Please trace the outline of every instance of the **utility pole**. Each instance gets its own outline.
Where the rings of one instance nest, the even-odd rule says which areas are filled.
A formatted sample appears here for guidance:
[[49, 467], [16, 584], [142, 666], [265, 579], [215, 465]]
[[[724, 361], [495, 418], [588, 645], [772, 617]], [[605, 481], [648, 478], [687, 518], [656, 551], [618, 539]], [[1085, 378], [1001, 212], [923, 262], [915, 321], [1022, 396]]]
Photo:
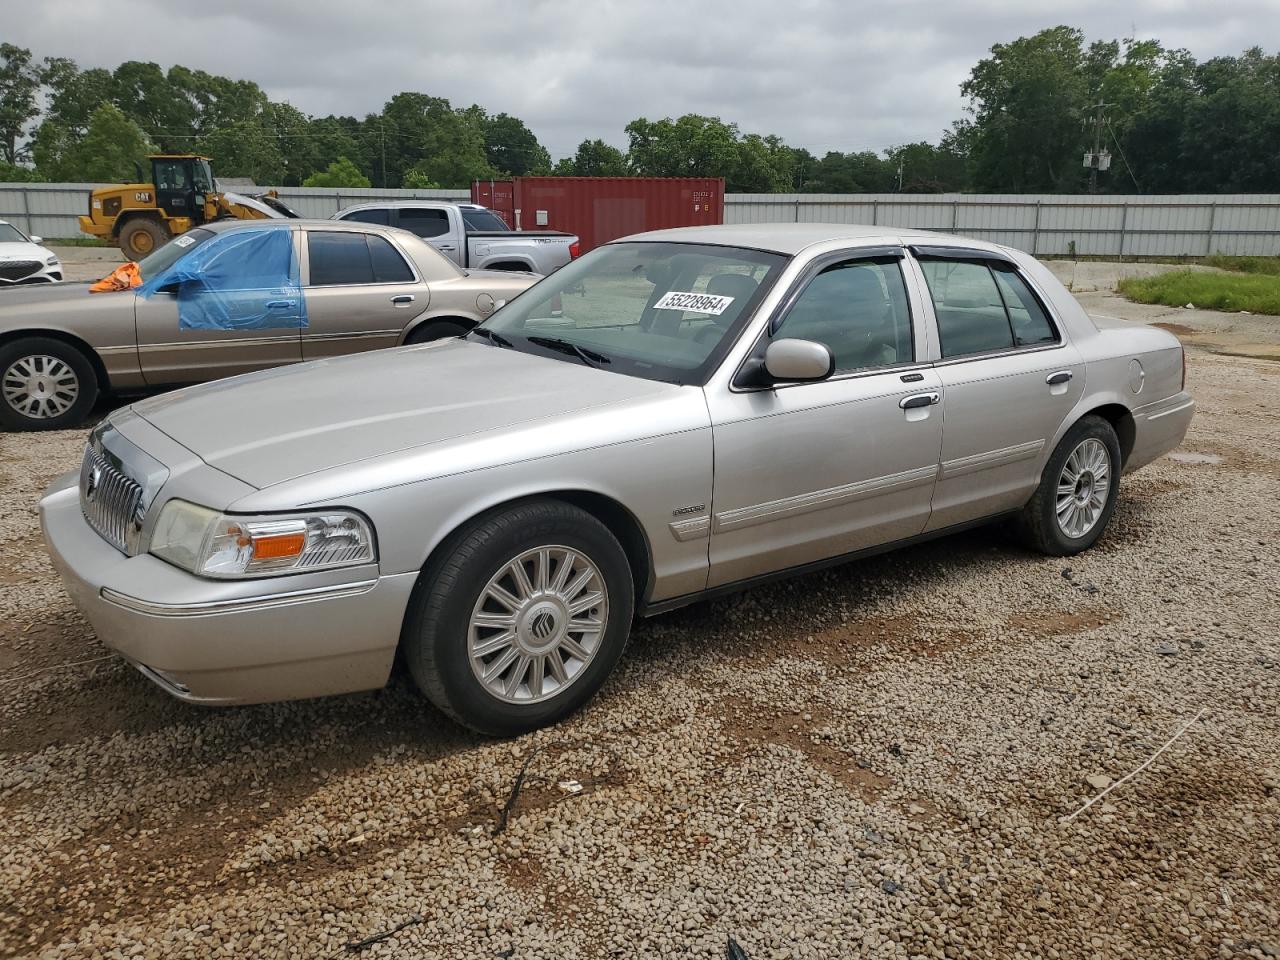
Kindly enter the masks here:
[[1110, 153], [1102, 151], [1102, 133], [1105, 120], [1104, 110], [1111, 104], [1100, 102], [1093, 106], [1094, 114], [1094, 139], [1092, 151], [1085, 158], [1085, 164], [1090, 170], [1089, 192], [1095, 195], [1098, 191], [1098, 170], [1108, 170], [1110, 165]]
[[382, 189], [387, 189], [386, 164], [385, 139], [385, 115], [380, 118], [381, 151], [382, 183]]

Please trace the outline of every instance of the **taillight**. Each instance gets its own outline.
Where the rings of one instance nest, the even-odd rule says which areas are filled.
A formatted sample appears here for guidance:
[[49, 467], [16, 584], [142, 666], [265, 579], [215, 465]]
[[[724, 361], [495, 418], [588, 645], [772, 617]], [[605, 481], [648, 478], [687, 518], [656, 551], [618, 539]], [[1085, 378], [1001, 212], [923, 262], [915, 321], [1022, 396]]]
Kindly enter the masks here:
[[1185, 390], [1186, 378], [1186, 351], [1184, 345], [1181, 350], [1181, 357], [1182, 377], [1180, 390]]
[[576, 259], [580, 254], [580, 243], [576, 241], [569, 245], [569, 253], [571, 259]]

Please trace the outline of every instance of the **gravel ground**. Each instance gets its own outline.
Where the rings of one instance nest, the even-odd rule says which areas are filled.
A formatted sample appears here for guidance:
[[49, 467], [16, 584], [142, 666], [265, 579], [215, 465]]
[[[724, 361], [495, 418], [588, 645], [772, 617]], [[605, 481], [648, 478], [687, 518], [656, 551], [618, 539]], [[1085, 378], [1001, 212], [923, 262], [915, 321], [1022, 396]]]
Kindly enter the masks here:
[[[0, 954], [48, 957], [334, 957], [350, 943], [409, 924], [361, 953], [367, 957], [569, 958], [720, 957], [732, 935], [750, 957], [1276, 957], [1280, 948], [1280, 608], [1275, 599], [1280, 519], [1271, 506], [1280, 472], [1280, 364], [1192, 351], [1189, 378], [1201, 408], [1182, 451], [1126, 479], [1111, 530], [1093, 551], [1065, 562], [1016, 550], [996, 530], [981, 530], [641, 622], [618, 675], [583, 713], [558, 727], [506, 743], [479, 739], [454, 727], [417, 697], [402, 676], [380, 693], [263, 707], [203, 711], [173, 701], [100, 647], [68, 603], [43, 552], [33, 504], [50, 478], [77, 465], [83, 433], [0, 437]], [[1069, 823], [1061, 819], [1142, 763], [1198, 716], [1151, 765]], [[504, 832], [497, 829], [518, 773], [528, 771]]]

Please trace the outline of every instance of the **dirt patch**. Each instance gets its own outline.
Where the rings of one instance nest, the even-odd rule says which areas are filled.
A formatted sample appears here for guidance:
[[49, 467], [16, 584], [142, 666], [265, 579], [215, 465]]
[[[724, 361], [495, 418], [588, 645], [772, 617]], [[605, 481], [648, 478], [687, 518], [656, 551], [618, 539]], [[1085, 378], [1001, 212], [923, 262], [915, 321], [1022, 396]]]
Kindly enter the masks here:
[[1040, 610], [1017, 614], [1006, 621], [1009, 627], [1022, 631], [1043, 636], [1058, 636], [1096, 629], [1112, 621], [1117, 616], [1106, 610], [1093, 609], [1081, 611], [1054, 611]]
[[835, 743], [827, 726], [830, 711], [818, 705], [790, 714], [763, 715], [757, 706], [734, 700], [722, 700], [720, 706], [724, 732], [748, 745], [768, 743], [787, 747], [803, 755], [812, 766], [830, 776], [852, 793], [859, 795], [868, 802], [874, 802], [891, 784], [890, 778], [873, 771], [840, 749]]
[[1200, 335], [1200, 331], [1188, 326], [1182, 324], [1169, 322], [1155, 322], [1150, 325], [1172, 333], [1182, 338], [1194, 338]]

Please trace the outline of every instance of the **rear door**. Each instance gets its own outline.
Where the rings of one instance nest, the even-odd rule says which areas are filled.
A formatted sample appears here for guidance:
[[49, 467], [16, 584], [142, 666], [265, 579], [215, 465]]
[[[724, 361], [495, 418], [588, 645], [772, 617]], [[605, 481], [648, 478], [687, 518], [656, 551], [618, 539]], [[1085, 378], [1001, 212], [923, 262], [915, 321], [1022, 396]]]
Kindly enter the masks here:
[[938, 248], [916, 248], [917, 260], [929, 294], [939, 336], [941, 357], [937, 365], [945, 400], [945, 425], [939, 475], [929, 527], [930, 531], [1020, 508], [1035, 490], [1054, 435], [1083, 392], [1085, 370], [1080, 356], [1031, 284], [1010, 260], [981, 252]]
[[385, 234], [355, 230], [306, 229], [303, 283], [309, 324], [302, 332], [302, 357], [307, 360], [396, 346], [406, 325], [428, 307], [429, 287], [420, 281], [411, 261]]
[[444, 207], [420, 206], [397, 207], [395, 225], [417, 235], [459, 265], [466, 266], [465, 233], [455, 211]]

